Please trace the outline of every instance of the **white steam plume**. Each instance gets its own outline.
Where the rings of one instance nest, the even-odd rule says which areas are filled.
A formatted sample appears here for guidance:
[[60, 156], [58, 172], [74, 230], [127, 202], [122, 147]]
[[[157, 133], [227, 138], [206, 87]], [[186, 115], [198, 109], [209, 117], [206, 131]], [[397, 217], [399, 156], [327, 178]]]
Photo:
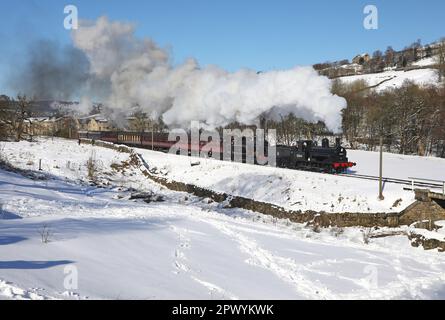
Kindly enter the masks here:
[[74, 46], [84, 52], [90, 63], [91, 82], [105, 83], [107, 87], [106, 105], [121, 113], [136, 105], [154, 117], [162, 116], [165, 123], [169, 125], [189, 125], [191, 120], [198, 120], [210, 127], [223, 126], [235, 121], [247, 124], [254, 124], [260, 115], [265, 114], [271, 117], [284, 116], [291, 112], [309, 121], [324, 121], [329, 129], [336, 131], [340, 129], [341, 111], [346, 105], [346, 100], [330, 93], [331, 82], [328, 78], [321, 76], [311, 67], [298, 67], [284, 71], [272, 71], [261, 73], [246, 69], [231, 73], [215, 66], [200, 68], [197, 62], [191, 59], [176, 67], [171, 66], [169, 54], [149, 39], [140, 40], [134, 36], [134, 25], [118, 22], [111, 22], [105, 17], [101, 17], [96, 22], [81, 22], [79, 29], [73, 32]]

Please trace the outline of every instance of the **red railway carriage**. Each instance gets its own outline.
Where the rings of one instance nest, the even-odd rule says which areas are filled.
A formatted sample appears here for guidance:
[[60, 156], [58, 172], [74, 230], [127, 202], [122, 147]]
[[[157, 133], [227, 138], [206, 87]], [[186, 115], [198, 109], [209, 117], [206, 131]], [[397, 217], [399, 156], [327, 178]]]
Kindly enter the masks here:
[[[268, 143], [265, 141], [262, 152], [257, 152], [257, 148], [256, 137], [244, 137], [237, 139], [231, 137], [229, 143], [221, 140], [209, 148], [207, 141], [201, 141], [198, 143], [192, 143], [191, 139], [187, 134], [187, 140], [180, 139], [181, 134], [172, 135], [176, 140], [169, 140], [169, 133], [134, 132], [118, 131], [110, 132], [79, 132], [79, 138], [86, 138], [100, 140], [118, 144], [123, 144], [131, 146], [167, 152], [175, 148], [176, 154], [184, 154], [184, 150], [187, 155], [200, 155], [208, 153], [208, 156], [222, 160], [228, 160], [246, 163], [264, 164], [268, 162]], [[330, 146], [328, 139], [323, 139], [321, 146], [317, 146], [316, 142], [310, 141], [299, 141], [297, 146], [276, 146], [276, 164], [280, 167], [295, 169], [316, 171], [341, 173], [357, 164], [349, 161], [348, 160], [346, 151], [340, 144], [339, 138], [334, 146]], [[230, 151], [223, 152], [226, 147], [230, 145]], [[248, 144], [246, 139], [252, 139], [253, 144]]]
[[177, 150], [187, 150], [190, 152], [200, 152], [205, 146], [207, 142], [200, 142], [198, 148], [188, 139], [188, 143], [178, 143], [180, 138], [176, 136], [176, 140], [169, 140], [169, 133], [148, 133], [126, 132], [122, 131], [122, 132], [111, 131], [109, 132], [101, 132], [99, 136], [95, 133], [85, 132], [79, 135], [80, 138], [98, 139], [109, 142], [128, 145], [136, 147], [140, 147], [160, 151], [169, 151], [174, 145]]

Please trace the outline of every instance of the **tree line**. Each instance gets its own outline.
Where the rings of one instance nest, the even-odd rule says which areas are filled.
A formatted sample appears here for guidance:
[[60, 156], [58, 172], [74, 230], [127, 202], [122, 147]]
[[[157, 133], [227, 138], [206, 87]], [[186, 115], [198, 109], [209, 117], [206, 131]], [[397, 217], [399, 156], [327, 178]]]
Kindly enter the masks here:
[[332, 92], [346, 98], [348, 104], [346, 108], [342, 110], [342, 126], [344, 138], [349, 142], [351, 148], [358, 148], [363, 147], [369, 150], [375, 150], [379, 143], [380, 137], [384, 138], [384, 144], [387, 151], [403, 154], [428, 155], [436, 155], [440, 157], [445, 157], [445, 86], [420, 86], [411, 81], [405, 81], [402, 86], [381, 91], [371, 90], [366, 82], [361, 80], [347, 84], [338, 79], [333, 82]]

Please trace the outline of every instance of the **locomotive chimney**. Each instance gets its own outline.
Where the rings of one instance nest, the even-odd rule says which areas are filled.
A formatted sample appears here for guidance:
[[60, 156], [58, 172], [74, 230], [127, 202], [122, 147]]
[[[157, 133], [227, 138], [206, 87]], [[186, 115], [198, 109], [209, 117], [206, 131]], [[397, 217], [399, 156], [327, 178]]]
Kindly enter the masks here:
[[266, 129], [267, 122], [266, 118], [262, 116], [260, 119], [260, 129], [262, 129], [266, 130], [267, 128]]
[[341, 140], [338, 136], [335, 140], [335, 143], [336, 147], [340, 147], [341, 145]]
[[324, 138], [323, 140], [322, 138], [322, 147], [325, 148], [329, 148], [329, 140], [328, 138]]

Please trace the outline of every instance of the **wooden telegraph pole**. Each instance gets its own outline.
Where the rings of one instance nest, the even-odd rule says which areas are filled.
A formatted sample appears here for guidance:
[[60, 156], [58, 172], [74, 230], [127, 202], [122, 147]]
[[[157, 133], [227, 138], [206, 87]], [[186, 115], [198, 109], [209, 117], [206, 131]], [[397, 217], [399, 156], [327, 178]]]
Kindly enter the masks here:
[[151, 149], [153, 152], [154, 148], [154, 125], [152, 121], [151, 123]]
[[379, 200], [384, 200], [383, 191], [383, 184], [382, 177], [383, 167], [382, 169], [383, 163], [383, 137], [381, 134], [380, 139], [380, 151], [379, 170]]

